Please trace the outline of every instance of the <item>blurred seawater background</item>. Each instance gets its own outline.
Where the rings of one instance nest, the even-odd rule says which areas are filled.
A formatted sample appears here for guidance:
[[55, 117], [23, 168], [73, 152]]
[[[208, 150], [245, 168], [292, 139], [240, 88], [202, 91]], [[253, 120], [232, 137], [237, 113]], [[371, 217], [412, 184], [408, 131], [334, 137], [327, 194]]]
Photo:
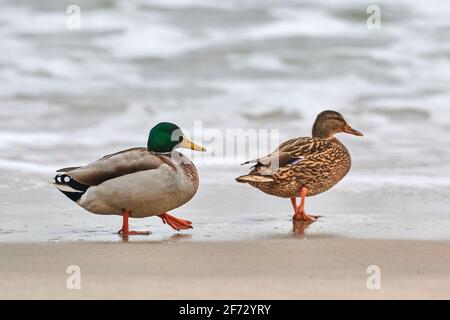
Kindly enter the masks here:
[[[341, 1], [187, 0], [123, 1], [115, 0], [51, 1], [0, 0], [0, 187], [2, 204], [10, 202], [11, 195], [16, 191], [40, 194], [56, 168], [86, 163], [117, 150], [146, 144], [148, 130], [159, 121], [170, 121], [191, 130], [194, 122], [201, 120], [205, 129], [244, 128], [279, 129], [282, 140], [297, 136], [309, 135], [315, 116], [324, 109], [336, 109], [345, 115], [351, 125], [365, 133], [365, 137], [339, 136], [352, 152], [354, 163], [351, 175], [338, 187], [338, 191], [358, 193], [364, 190], [400, 190], [414, 193], [429, 192], [446, 196], [450, 188], [450, 3], [443, 1], [367, 1], [351, 0]], [[237, 166], [221, 166], [199, 160], [199, 168], [215, 173], [201, 175], [206, 183], [224, 184], [231, 188], [234, 176], [245, 172]], [[71, 3], [81, 7], [81, 30], [68, 30], [66, 9]], [[367, 6], [377, 4], [381, 10], [381, 30], [367, 29]]]

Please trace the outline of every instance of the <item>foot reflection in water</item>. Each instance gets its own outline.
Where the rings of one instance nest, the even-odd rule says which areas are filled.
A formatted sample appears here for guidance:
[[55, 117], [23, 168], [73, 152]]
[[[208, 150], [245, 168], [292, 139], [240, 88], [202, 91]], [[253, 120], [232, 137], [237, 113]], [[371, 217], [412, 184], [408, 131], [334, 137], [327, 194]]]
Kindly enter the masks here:
[[294, 220], [293, 223], [293, 233], [295, 237], [307, 238], [305, 237], [307, 237], [306, 229], [307, 230], [311, 224], [315, 223], [315, 221], [304, 221]]
[[[171, 236], [167, 238], [165, 237], [159, 240], [166, 241], [174, 241], [187, 240], [191, 238], [192, 238], [192, 234], [186, 234], [176, 233]], [[119, 237], [121, 238], [122, 242], [127, 242], [131, 239], [129, 235], [120, 234]], [[142, 240], [146, 238], [140, 237], [136, 237], [138, 238], [135, 238], [137, 242], [144, 241]], [[132, 235], [131, 238], [132, 239], [134, 239]]]
[[184, 233], [177, 233], [173, 235], [169, 238], [172, 240], [180, 240], [187, 239], [185, 240], [192, 238], [192, 234]]

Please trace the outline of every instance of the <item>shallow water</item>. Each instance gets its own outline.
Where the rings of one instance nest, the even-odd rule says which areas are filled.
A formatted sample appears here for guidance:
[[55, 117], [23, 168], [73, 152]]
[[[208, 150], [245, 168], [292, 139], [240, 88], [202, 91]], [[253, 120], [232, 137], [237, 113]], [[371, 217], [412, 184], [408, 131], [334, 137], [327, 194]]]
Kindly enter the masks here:
[[130, 219], [130, 227], [135, 230], [152, 232], [149, 236], [132, 236], [124, 239], [116, 234], [123, 220], [118, 216], [102, 216], [90, 214], [77, 206], [56, 190], [44, 184], [27, 189], [5, 190], [0, 194], [0, 241], [4, 242], [113, 241], [152, 241], [161, 242], [190, 241], [222, 241], [270, 239], [296, 239], [300, 240], [322, 238], [399, 239], [450, 240], [450, 221], [448, 211], [449, 204], [448, 197], [449, 188], [423, 188], [399, 187], [394, 184], [387, 184], [380, 188], [378, 184], [368, 185], [360, 184], [353, 173], [331, 191], [318, 196], [307, 199], [306, 207], [308, 212], [321, 215], [318, 221], [313, 223], [293, 223], [291, 219], [293, 211], [289, 200], [270, 197], [246, 185], [235, 184], [226, 179], [234, 174], [236, 170], [232, 167], [228, 170], [219, 167], [220, 172], [201, 167], [201, 176], [216, 176], [216, 180], [204, 179], [196, 197], [186, 205], [171, 212], [175, 216], [191, 220], [195, 229], [178, 232], [163, 224], [159, 218]]
[[[241, 1], [175, 0], [153, 1], [79, 1], [82, 12], [82, 30], [67, 30], [65, 11], [70, 2], [45, 0], [37, 2], [1, 0], [0, 5], [0, 33], [2, 53], [0, 57], [0, 170], [2, 178], [0, 182], [0, 240], [115, 239], [110, 230], [114, 225], [107, 218], [87, 215], [45, 185], [56, 168], [90, 162], [105, 154], [132, 146], [145, 145], [148, 129], [158, 121], [172, 121], [191, 131], [195, 121], [201, 121], [206, 132], [216, 129], [279, 129], [281, 140], [309, 134], [314, 117], [325, 108], [333, 108], [342, 112], [353, 126], [365, 133], [364, 139], [341, 136], [342, 140], [351, 150], [354, 162], [351, 174], [334, 192], [351, 199], [363, 195], [370, 200], [372, 193], [385, 194], [388, 189], [402, 199], [420, 199], [423, 193], [434, 195], [433, 220], [422, 224], [423, 213], [413, 209], [409, 216], [417, 233], [395, 228], [371, 233], [363, 226], [365, 219], [391, 221], [384, 213], [361, 206], [346, 213], [353, 203], [339, 209], [352, 225], [337, 223], [339, 213], [309, 227], [309, 233], [322, 235], [319, 226], [331, 235], [367, 237], [447, 238], [450, 207], [445, 195], [450, 189], [450, 45], [450, 5], [442, 1], [377, 1], [382, 13], [381, 30], [368, 30], [366, 25], [368, 1]], [[249, 187], [234, 186], [234, 177], [245, 172], [237, 163], [253, 155], [232, 153], [194, 158], [201, 170], [204, 189], [226, 188], [256, 201], [262, 210], [240, 212], [240, 206], [230, 208], [241, 213], [213, 215], [217, 205], [200, 193], [195, 201], [179, 211], [195, 217], [199, 224], [191, 238], [244, 238], [252, 235], [277, 237], [290, 234], [289, 207], [280, 200], [261, 196]], [[162, 227], [152, 226], [154, 234], [172, 235]], [[319, 199], [337, 198], [332, 194], [318, 197], [316, 208], [325, 210]], [[71, 226], [55, 226], [56, 221], [70, 221]], [[233, 232], [215, 232], [228, 225]], [[210, 150], [216, 147], [206, 139], [205, 144]], [[266, 205], [272, 205], [272, 212], [263, 212]], [[256, 150], [255, 154], [264, 154], [270, 150]], [[220, 188], [215, 181], [220, 176]]]

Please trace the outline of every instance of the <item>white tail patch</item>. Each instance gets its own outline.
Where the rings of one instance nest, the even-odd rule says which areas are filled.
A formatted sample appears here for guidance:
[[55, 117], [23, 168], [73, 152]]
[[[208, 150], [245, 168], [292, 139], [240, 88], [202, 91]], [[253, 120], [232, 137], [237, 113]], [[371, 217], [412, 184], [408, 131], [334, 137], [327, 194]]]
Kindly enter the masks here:
[[83, 191], [77, 190], [67, 185], [63, 184], [57, 184], [53, 182], [48, 183], [61, 191], [68, 192], [74, 192], [83, 193]]
[[246, 175], [244, 176], [243, 176], [236, 178], [236, 182], [237, 181], [241, 183], [247, 183], [251, 182], [264, 183], [272, 182], [274, 181], [273, 178], [272, 178], [268, 176], [250, 175]]

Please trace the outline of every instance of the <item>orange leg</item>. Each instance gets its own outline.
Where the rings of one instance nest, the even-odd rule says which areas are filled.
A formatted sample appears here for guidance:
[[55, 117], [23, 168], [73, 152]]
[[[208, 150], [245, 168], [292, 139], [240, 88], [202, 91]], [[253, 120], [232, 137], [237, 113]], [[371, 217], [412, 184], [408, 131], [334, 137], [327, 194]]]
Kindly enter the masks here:
[[291, 201], [294, 211], [298, 210], [297, 209], [296, 197], [291, 197], [291, 199], [290, 197]]
[[[310, 215], [306, 214], [306, 213], [304, 209], [305, 204], [305, 200], [307, 193], [307, 188], [302, 186], [301, 191], [301, 202], [298, 208], [296, 208], [295, 213], [293, 217], [293, 220], [300, 221], [316, 221], [318, 218], [318, 216]], [[291, 200], [292, 202], [292, 197]]]
[[135, 231], [129, 231], [129, 216], [130, 212], [125, 210], [123, 213], [123, 222], [122, 227], [118, 232], [118, 234], [127, 235], [148, 235], [151, 233], [146, 231], [141, 232]]
[[167, 213], [166, 213], [159, 215], [165, 225], [166, 223], [169, 225], [174, 229], [178, 231], [188, 229], [192, 229], [192, 222], [187, 220], [181, 219], [173, 216]]

